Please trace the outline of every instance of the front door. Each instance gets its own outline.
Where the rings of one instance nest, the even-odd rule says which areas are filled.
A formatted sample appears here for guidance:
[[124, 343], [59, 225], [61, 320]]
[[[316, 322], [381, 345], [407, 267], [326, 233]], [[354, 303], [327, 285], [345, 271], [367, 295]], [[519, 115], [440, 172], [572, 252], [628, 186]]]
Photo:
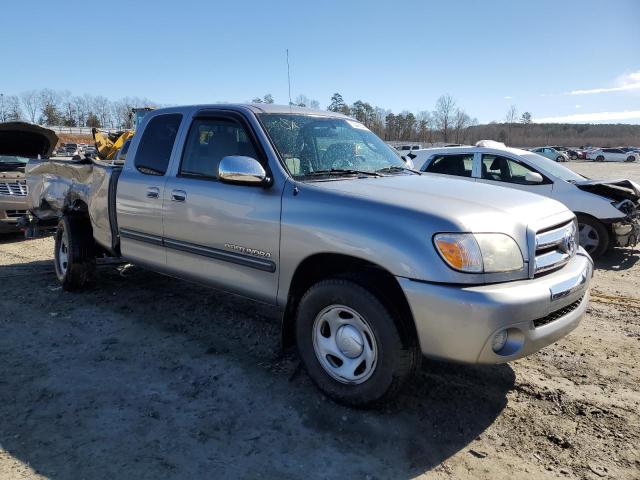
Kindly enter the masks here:
[[491, 154], [482, 154], [479, 159], [480, 163], [480, 175], [479, 182], [486, 183], [523, 190], [543, 195], [550, 196], [553, 187], [553, 183], [543, 175], [543, 183], [534, 182], [527, 180], [526, 176], [528, 172], [540, 173], [528, 165], [506, 156]]
[[266, 157], [258, 142], [254, 140], [247, 122], [236, 114], [214, 113], [194, 118], [190, 127], [179, 165], [167, 181], [164, 193], [164, 240], [167, 251], [167, 268], [173, 273], [257, 299], [275, 303], [277, 291], [277, 271], [279, 258], [281, 191], [274, 187], [248, 186], [223, 183], [217, 179], [219, 162], [226, 156], [237, 155], [253, 157], [266, 164]]

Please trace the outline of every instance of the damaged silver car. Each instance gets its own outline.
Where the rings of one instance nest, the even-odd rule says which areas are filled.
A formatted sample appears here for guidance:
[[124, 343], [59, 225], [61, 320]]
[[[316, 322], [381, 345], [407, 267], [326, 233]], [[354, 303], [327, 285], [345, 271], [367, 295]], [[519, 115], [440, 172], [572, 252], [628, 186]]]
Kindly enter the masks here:
[[58, 140], [57, 135], [51, 130], [23, 122], [0, 123], [0, 233], [20, 232], [19, 219], [27, 215], [28, 206], [27, 201], [27, 186], [25, 176], [25, 167], [29, 160], [50, 156]]

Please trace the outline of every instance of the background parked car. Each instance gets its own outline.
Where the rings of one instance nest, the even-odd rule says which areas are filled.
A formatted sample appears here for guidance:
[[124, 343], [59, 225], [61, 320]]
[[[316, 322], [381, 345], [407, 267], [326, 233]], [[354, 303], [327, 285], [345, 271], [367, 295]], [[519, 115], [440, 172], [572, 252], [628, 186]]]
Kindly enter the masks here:
[[563, 203], [577, 215], [580, 243], [592, 257], [597, 258], [611, 246], [634, 246], [640, 238], [640, 185], [628, 180], [608, 181], [589, 180], [554, 161], [533, 152], [507, 147], [500, 143], [491, 141], [480, 141], [473, 147], [460, 147], [416, 150], [415, 164], [417, 169], [430, 173], [465, 177], [470, 181], [486, 183], [524, 190], [550, 197]]
[[592, 150], [587, 153], [587, 159], [601, 162], [605, 161], [616, 162], [632, 162], [640, 160], [640, 154], [636, 152], [626, 152], [619, 148], [601, 148]]
[[558, 151], [566, 153], [568, 155], [569, 159], [574, 160], [578, 158], [578, 155], [577, 150], [562, 146], [552, 146], [550, 147]]
[[541, 155], [557, 162], [565, 162], [569, 161], [569, 157], [567, 153], [559, 151], [553, 147], [547, 146], [545, 147], [540, 147], [531, 149], [532, 152], [537, 153]]

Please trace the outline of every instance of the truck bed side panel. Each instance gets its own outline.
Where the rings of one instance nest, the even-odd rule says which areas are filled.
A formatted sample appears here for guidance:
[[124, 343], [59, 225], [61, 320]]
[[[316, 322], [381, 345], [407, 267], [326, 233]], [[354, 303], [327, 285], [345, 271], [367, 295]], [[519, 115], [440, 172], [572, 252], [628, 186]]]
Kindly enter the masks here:
[[74, 210], [81, 203], [86, 205], [93, 229], [94, 239], [103, 247], [112, 252], [115, 244], [110, 221], [110, 189], [115, 191], [115, 186], [110, 186], [110, 181], [114, 171], [120, 168], [98, 163], [83, 163], [58, 160], [32, 160], [27, 166], [26, 170], [29, 195], [29, 208], [32, 214], [40, 219], [60, 218], [66, 211]]

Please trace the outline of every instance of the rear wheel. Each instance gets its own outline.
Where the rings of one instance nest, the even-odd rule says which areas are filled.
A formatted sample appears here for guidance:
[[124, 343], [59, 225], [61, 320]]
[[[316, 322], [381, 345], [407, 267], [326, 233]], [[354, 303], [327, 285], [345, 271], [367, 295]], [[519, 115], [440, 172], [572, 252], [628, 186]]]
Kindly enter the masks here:
[[64, 290], [70, 291], [79, 289], [94, 279], [95, 271], [94, 241], [89, 220], [83, 217], [65, 215], [59, 221], [55, 236], [55, 243], [54, 262], [56, 275]]
[[629, 162], [634, 162], [636, 160], [634, 156], [630, 156], [628, 157], [627, 157], [626, 161]]
[[609, 233], [603, 224], [599, 221], [591, 217], [578, 215], [579, 241], [580, 245], [589, 253], [591, 257], [595, 259], [601, 256], [607, 249], [609, 245]]
[[556, 158], [556, 162], [563, 162], [564, 160], [565, 159], [561, 156], [559, 156]]
[[384, 402], [396, 395], [407, 379], [413, 375], [421, 358], [416, 342], [408, 342], [409, 346], [403, 345], [397, 321], [371, 291], [352, 281], [341, 279], [329, 279], [317, 283], [306, 292], [299, 305], [296, 321], [296, 336], [298, 351], [310, 377], [321, 390], [336, 401], [353, 406], [363, 407]]

